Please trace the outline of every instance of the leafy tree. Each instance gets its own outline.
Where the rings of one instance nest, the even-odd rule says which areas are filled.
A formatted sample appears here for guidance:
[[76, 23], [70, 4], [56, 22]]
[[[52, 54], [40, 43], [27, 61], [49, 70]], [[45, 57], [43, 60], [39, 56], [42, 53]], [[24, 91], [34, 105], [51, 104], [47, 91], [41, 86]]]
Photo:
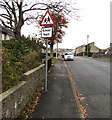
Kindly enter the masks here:
[[55, 21], [55, 25], [53, 27], [53, 36], [47, 40], [50, 40], [48, 41], [50, 46], [50, 56], [53, 57], [53, 48], [54, 44], [58, 42], [59, 43], [63, 42], [62, 41], [62, 37], [66, 34], [65, 33], [62, 29], [63, 27], [67, 28], [67, 25], [68, 21], [64, 16], [64, 15], [60, 13], [56, 13], [56, 12], [52, 14], [53, 17]]
[[[16, 39], [20, 40], [21, 36], [21, 29], [23, 25], [24, 25], [26, 21], [28, 25], [31, 21], [31, 24], [33, 21], [31, 20], [37, 20], [39, 18], [39, 14], [37, 14], [37, 10], [45, 10], [49, 9], [53, 11], [55, 11], [59, 13], [60, 12], [64, 14], [68, 15], [72, 17], [75, 17], [75, 19], [78, 19], [77, 12], [78, 9], [75, 9], [75, 8], [71, 6], [75, 4], [71, 3], [68, 3], [63, 0], [61, 2], [60, 0], [57, 2], [53, 2], [50, 0], [46, 1], [44, 0], [40, 1], [42, 2], [35, 0], [35, 2], [30, 1], [30, 3], [28, 3], [28, 0], [3, 0], [1, 1], [0, 2], [0, 9], [1, 7], [0, 14], [0, 20], [2, 24], [3, 25], [8, 28], [12, 30]], [[34, 11], [36, 12], [34, 15], [32, 11]]]
[[85, 47], [85, 53], [88, 57], [91, 53], [90, 51], [91, 49], [91, 47], [88, 43]]

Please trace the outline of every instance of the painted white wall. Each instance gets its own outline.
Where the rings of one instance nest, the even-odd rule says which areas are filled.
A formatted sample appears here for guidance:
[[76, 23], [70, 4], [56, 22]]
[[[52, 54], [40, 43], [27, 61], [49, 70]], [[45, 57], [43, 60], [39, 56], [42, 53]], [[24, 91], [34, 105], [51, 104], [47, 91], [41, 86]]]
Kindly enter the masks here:
[[0, 39], [3, 40], [9, 40], [10, 38], [10, 36], [2, 33], [0, 36], [1, 36]]

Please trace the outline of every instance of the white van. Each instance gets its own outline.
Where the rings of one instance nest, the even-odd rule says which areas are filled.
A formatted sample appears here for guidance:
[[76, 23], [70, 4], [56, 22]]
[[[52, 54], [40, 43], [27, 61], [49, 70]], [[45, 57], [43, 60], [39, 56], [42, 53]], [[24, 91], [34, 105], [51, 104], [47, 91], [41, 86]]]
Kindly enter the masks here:
[[72, 60], [73, 62], [74, 58], [74, 54], [71, 52], [65, 52], [64, 55], [64, 60]]

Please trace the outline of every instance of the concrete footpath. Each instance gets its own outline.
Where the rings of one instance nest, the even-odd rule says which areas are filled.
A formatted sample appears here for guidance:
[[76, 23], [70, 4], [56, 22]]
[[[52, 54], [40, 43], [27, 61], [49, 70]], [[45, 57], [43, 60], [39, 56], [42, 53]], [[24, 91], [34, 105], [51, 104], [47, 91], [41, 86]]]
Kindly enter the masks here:
[[30, 117], [33, 118], [43, 118], [41, 119], [48, 118], [80, 118], [79, 112], [77, 106], [76, 101], [74, 97], [70, 82], [66, 67], [65, 68], [64, 61], [62, 59], [58, 59], [52, 68], [51, 71], [48, 76], [48, 91], [44, 93], [41, 97], [41, 99], [38, 106], [36, 107], [34, 112], [30, 114]]

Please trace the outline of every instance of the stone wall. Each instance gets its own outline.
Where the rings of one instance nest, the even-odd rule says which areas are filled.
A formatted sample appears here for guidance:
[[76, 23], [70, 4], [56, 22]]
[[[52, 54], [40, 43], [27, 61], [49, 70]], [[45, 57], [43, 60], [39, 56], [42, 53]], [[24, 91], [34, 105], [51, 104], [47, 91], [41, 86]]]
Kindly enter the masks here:
[[0, 102], [2, 102], [2, 117], [5, 118], [14, 118], [18, 117], [18, 116], [21, 112], [25, 106], [29, 99], [33, 94], [37, 88], [38, 88], [41, 83], [44, 83], [45, 79], [45, 65], [40, 65], [40, 66], [25, 73], [24, 74], [22, 77], [22, 79], [18, 85], [1, 94], [0, 95]]

